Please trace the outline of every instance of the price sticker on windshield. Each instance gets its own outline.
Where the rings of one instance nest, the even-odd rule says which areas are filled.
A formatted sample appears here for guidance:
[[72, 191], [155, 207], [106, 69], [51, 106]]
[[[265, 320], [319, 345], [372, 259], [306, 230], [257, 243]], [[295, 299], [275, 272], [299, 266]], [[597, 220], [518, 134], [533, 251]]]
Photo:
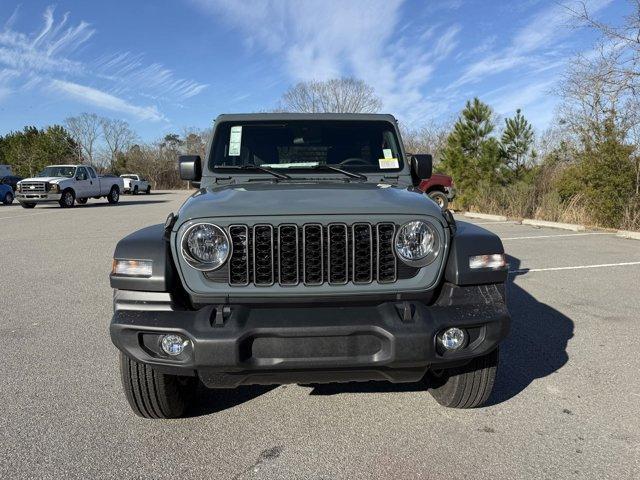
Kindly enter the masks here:
[[379, 161], [379, 168], [382, 169], [398, 169], [399, 167], [398, 159], [396, 158], [381, 158], [377, 161]]
[[229, 151], [228, 156], [240, 156], [241, 148], [242, 126], [232, 126], [231, 129], [230, 136]]

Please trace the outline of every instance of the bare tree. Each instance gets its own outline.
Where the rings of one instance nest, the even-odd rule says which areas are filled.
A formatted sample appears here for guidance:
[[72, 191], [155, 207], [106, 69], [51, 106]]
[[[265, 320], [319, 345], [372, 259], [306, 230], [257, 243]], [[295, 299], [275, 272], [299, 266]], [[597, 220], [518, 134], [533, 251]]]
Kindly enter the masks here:
[[109, 166], [113, 170], [118, 154], [128, 149], [136, 140], [137, 136], [126, 121], [117, 119], [112, 119], [101, 117], [99, 121], [103, 137], [109, 152]]
[[322, 81], [313, 81], [301, 82], [289, 88], [282, 96], [280, 103], [280, 110], [290, 112], [325, 113], [374, 113], [380, 110], [382, 103], [375, 93], [373, 88], [361, 80], [350, 78], [341, 78]]
[[402, 124], [400, 125], [403, 143], [407, 153], [429, 153], [433, 155], [434, 163], [438, 164], [442, 152], [446, 144], [446, 140], [452, 129], [452, 122], [439, 123], [432, 121], [416, 129], [411, 129]]
[[101, 132], [100, 125], [100, 117], [93, 113], [83, 113], [74, 117], [70, 117], [65, 120], [65, 126], [70, 134], [80, 147], [78, 153], [78, 162], [83, 157], [89, 165], [94, 165], [94, 159], [96, 144], [100, 137]]

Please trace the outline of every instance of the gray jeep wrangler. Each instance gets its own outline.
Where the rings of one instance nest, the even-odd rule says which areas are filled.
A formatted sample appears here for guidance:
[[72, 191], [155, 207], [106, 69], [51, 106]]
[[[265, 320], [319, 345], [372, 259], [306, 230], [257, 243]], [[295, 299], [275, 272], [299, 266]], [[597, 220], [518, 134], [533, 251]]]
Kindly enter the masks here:
[[356, 114], [242, 114], [218, 116], [206, 158], [181, 155], [178, 166], [183, 179], [199, 183], [199, 189], [162, 225], [149, 226], [122, 239], [116, 247], [110, 282], [114, 290], [114, 313], [110, 327], [111, 340], [119, 350], [124, 393], [133, 411], [142, 417], [165, 418], [184, 416], [195, 399], [197, 386], [233, 388], [241, 385], [367, 381], [421, 382], [441, 405], [460, 408], [476, 407], [488, 400], [496, 375], [499, 342], [508, 334], [510, 319], [505, 303], [506, 261], [499, 237], [470, 223], [458, 222], [415, 187], [432, 172], [430, 155], [405, 155], [396, 120], [390, 115]]

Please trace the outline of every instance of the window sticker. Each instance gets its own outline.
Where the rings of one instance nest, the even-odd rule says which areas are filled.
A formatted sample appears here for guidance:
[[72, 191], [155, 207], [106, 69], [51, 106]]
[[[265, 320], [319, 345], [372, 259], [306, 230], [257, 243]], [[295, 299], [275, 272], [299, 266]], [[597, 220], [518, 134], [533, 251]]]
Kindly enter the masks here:
[[240, 156], [241, 150], [241, 146], [242, 126], [232, 126], [231, 129], [230, 136], [229, 151], [228, 156]]
[[382, 169], [395, 169], [399, 168], [399, 164], [397, 158], [383, 158], [379, 159], [379, 168]]
[[383, 149], [383, 155], [385, 159], [389, 159], [393, 158], [392, 150], [390, 149]]

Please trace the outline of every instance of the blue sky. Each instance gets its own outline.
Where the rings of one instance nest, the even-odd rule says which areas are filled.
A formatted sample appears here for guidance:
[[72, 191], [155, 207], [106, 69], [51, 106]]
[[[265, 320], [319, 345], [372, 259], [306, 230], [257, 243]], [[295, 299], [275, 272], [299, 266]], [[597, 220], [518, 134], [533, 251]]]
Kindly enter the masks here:
[[[570, 27], [564, 6], [550, 0], [497, 1], [469, 0], [320, 0], [184, 0], [139, 2], [128, 0], [51, 2], [31, 0], [20, 3], [4, 0], [0, 4], [0, 134], [28, 125], [44, 126], [85, 111], [127, 120], [145, 141], [188, 127], [206, 128], [219, 113], [260, 111], [274, 107], [285, 88], [298, 81], [347, 75], [361, 78], [373, 86], [384, 103], [383, 111], [394, 114], [409, 126], [452, 118], [470, 97], [479, 96], [504, 117], [521, 108], [539, 131], [548, 126], [558, 101], [553, 91], [573, 54], [587, 54], [594, 48], [595, 34], [589, 30]], [[624, 0], [587, 0], [590, 10], [603, 20], [619, 22], [629, 6]]]

